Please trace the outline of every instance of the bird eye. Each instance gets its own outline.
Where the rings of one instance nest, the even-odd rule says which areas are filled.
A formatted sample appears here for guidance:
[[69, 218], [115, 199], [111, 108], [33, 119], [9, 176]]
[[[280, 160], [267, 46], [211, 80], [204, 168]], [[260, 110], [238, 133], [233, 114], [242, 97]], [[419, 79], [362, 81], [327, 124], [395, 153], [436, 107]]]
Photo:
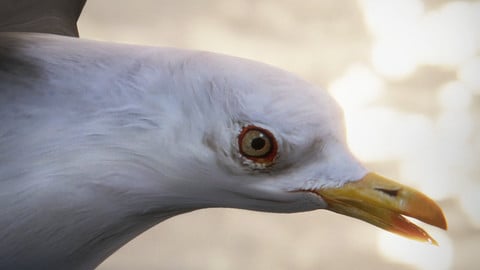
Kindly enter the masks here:
[[239, 149], [241, 154], [245, 157], [257, 163], [261, 163], [268, 164], [273, 162], [276, 157], [277, 151], [277, 143], [273, 135], [267, 130], [251, 125], [243, 128], [238, 138]]

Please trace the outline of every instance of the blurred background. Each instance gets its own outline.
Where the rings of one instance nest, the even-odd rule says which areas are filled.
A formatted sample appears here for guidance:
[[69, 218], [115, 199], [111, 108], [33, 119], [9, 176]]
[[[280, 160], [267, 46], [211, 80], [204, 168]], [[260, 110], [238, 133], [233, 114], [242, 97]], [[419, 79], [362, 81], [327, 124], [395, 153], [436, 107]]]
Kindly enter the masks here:
[[83, 38], [129, 43], [168, 46], [219, 52], [261, 61], [296, 73], [331, 92], [345, 110], [349, 143], [353, 152], [372, 169], [419, 189], [437, 200], [445, 211], [450, 229], [446, 232], [424, 225], [440, 243], [439, 247], [400, 238], [360, 221], [324, 211], [295, 214], [270, 214], [228, 209], [207, 209], [172, 218], [136, 238], [102, 264], [99, 269], [371, 269], [479, 269], [480, 262], [480, 1], [412, 0], [308, 0], [298, 1], [260, 0], [146, 0], [130, 1], [108, 0], [89, 0], [78, 25]]

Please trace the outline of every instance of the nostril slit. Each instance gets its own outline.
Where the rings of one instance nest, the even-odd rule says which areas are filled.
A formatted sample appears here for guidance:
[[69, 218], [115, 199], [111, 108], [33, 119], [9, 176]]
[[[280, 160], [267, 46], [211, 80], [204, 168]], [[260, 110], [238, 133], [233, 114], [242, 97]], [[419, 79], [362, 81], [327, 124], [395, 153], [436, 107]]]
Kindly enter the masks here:
[[390, 190], [392, 189], [375, 188], [375, 190], [382, 192], [392, 197], [394, 197], [398, 196], [399, 190], [400, 192], [400, 189], [392, 190], [394, 189]]

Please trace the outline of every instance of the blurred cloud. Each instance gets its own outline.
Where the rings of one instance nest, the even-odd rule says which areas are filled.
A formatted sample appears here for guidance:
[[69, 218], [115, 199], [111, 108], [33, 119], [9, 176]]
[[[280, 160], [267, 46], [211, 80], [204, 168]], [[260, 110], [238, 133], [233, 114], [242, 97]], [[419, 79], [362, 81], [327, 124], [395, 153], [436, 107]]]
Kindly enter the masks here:
[[461, 197], [459, 198], [463, 211], [468, 214], [469, 221], [475, 226], [480, 229], [480, 183], [470, 183], [463, 193]]
[[445, 111], [468, 111], [472, 102], [472, 94], [465, 84], [459, 81], [454, 81], [446, 84], [442, 86], [439, 90], [438, 96], [440, 105]]
[[346, 124], [348, 128], [347, 137], [352, 152], [362, 160], [369, 162], [373, 162], [393, 160], [404, 160], [417, 153], [412, 153], [410, 149], [416, 149], [430, 139], [432, 135], [433, 122], [425, 116], [420, 114], [402, 112], [398, 110], [378, 104], [379, 99], [385, 92], [385, 81], [364, 65], [356, 64], [348, 68], [346, 72], [330, 84], [328, 88], [333, 96], [340, 104], [344, 108]]
[[480, 95], [480, 58], [477, 54], [477, 56], [471, 59], [461, 66], [457, 73], [458, 79], [462, 82], [466, 84], [472, 91], [475, 95]]
[[403, 77], [412, 73], [416, 67], [416, 51], [417, 47], [414, 41], [416, 33], [411, 29], [416, 29], [424, 11], [423, 3], [419, 0], [407, 0], [403, 1], [389, 0], [360, 0], [366, 23], [375, 40], [372, 50], [372, 63], [376, 71], [384, 75], [392, 77]]
[[374, 43], [371, 54], [373, 66], [377, 72], [389, 78], [400, 79], [410, 75], [421, 65], [434, 65], [455, 68], [468, 61], [477, 54], [480, 40], [480, 28], [475, 26], [480, 25], [480, 2], [449, 2], [437, 9], [430, 11], [425, 11], [423, 2], [419, 0], [398, 1], [394, 0], [359, 0], [364, 14], [366, 23], [374, 38]]
[[331, 83], [328, 88], [330, 92], [345, 110], [356, 110], [362, 108], [376, 100], [384, 89], [384, 81], [380, 78], [366, 66], [361, 64], [352, 64], [347, 70], [344, 75], [343, 75]]
[[418, 40], [419, 48], [418, 55], [420, 64], [441, 65], [453, 68], [458, 68], [458, 66], [468, 61], [478, 53], [480, 38], [480, 8], [480, 2], [469, 2], [454, 1], [445, 4], [438, 9], [426, 13], [418, 27]]

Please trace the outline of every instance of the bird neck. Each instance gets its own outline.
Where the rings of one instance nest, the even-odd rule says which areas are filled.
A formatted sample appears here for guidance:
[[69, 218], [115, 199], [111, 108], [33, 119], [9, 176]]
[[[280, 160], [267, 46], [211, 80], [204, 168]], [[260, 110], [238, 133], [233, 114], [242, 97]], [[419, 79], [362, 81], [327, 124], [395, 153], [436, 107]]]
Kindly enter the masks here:
[[[40, 265], [53, 269], [89, 269], [95, 267], [120, 247], [148, 228], [172, 216], [193, 210], [187, 205], [182, 205], [178, 194], [171, 192], [168, 185], [169, 180], [165, 178], [157, 171], [148, 167], [148, 161], [146, 157], [135, 156], [135, 152], [127, 147], [117, 147], [113, 150], [106, 147], [101, 148], [93, 145], [60, 150], [62, 153], [44, 153], [41, 168], [32, 162], [33, 167], [23, 169], [29, 172], [26, 176], [9, 183], [10, 188], [6, 188], [9, 179], [0, 179], [0, 198], [2, 203], [10, 205], [9, 209], [1, 209], [0, 230], [0, 268], [32, 269]], [[78, 158], [86, 158], [90, 162], [81, 162]], [[52, 158], [59, 155], [63, 160]], [[30, 159], [25, 155], [25, 161], [36, 159]], [[152, 192], [152, 185], [158, 189]], [[83, 168], [79, 168], [77, 164], [83, 164]], [[126, 162], [129, 156], [133, 161]], [[156, 185], [147, 184], [155, 181]], [[40, 154], [32, 151], [32, 155]]]
[[[119, 48], [88, 42], [77, 41], [45, 35], [26, 34], [22, 37], [0, 36], [0, 81], [9, 87], [3, 88], [0, 100], [2, 131], [0, 141], [0, 203], [9, 207], [0, 209], [0, 269], [84, 269], [93, 268], [121, 246], [148, 228], [172, 216], [206, 206], [202, 196], [195, 195], [202, 193], [201, 187], [192, 185], [196, 170], [184, 170], [195, 165], [194, 153], [189, 150], [185, 132], [178, 128], [185, 117], [175, 104], [180, 96], [170, 89], [171, 77], [167, 63], [174, 53], [169, 51], [154, 53], [147, 47], [133, 57], [129, 47]], [[152, 53], [165, 55], [166, 60], [157, 61], [155, 66], [148, 61]], [[169, 152], [177, 149], [172, 146], [181, 140], [184, 144], [183, 151]], [[10, 66], [20, 67], [13, 70]], [[109, 52], [116, 49], [116, 54]]]

